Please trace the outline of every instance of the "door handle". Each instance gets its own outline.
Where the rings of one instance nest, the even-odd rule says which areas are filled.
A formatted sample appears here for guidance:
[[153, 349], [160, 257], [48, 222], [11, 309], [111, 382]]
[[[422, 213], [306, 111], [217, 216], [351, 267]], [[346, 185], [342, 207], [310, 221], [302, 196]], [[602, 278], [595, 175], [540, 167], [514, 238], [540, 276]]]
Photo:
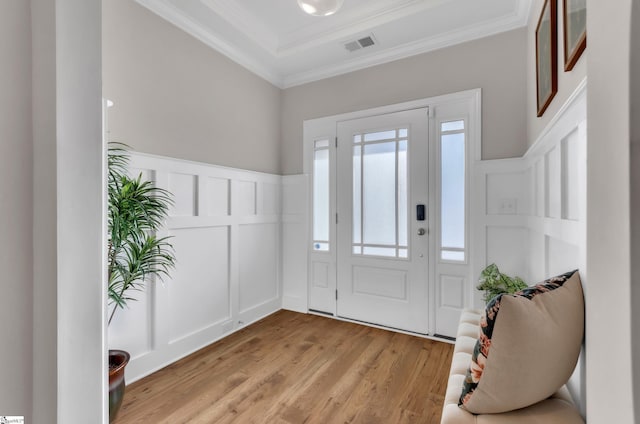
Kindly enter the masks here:
[[419, 236], [422, 236], [426, 234], [426, 230], [423, 228], [419, 228], [417, 232]]

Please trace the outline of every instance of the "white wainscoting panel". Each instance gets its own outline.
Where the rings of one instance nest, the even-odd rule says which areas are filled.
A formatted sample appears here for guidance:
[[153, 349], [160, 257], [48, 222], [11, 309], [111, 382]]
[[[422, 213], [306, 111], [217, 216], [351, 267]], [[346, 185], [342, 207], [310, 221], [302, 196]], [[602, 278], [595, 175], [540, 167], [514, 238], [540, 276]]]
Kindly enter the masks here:
[[[530, 255], [531, 283], [575, 269], [579, 269], [584, 289], [588, 276], [586, 260], [586, 198], [587, 194], [586, 179], [586, 79], [553, 119], [549, 125], [524, 157], [525, 165], [529, 169], [545, 167], [544, 198], [546, 202], [542, 209], [546, 212], [545, 217], [535, 216], [529, 217], [528, 226], [530, 233]], [[568, 385], [569, 389], [584, 417], [585, 413], [585, 371], [584, 362], [582, 356]], [[542, 184], [539, 178], [534, 184]]]
[[473, 247], [471, 260], [473, 280], [469, 286], [471, 290], [468, 298], [472, 300], [466, 304], [478, 308], [484, 308], [483, 293], [476, 289], [478, 277], [483, 268], [492, 263], [496, 263], [502, 272], [522, 277], [527, 281], [529, 277], [529, 254], [530, 236], [527, 224], [529, 215], [538, 209], [540, 204], [544, 207], [544, 202], [538, 203], [539, 194], [531, 195], [537, 188], [529, 179], [531, 175], [536, 175], [540, 171], [526, 168], [523, 158], [516, 159], [488, 160], [479, 162], [475, 168], [476, 173], [473, 179], [473, 190], [477, 205], [471, 218], [473, 223], [472, 232]]
[[545, 185], [545, 191], [546, 195], [545, 204], [546, 217], [551, 218], [560, 218], [561, 216], [562, 194], [561, 173], [561, 150], [560, 143], [551, 148], [545, 155], [545, 168], [546, 172]]
[[257, 305], [261, 305], [271, 301], [277, 301], [279, 296], [278, 270], [279, 228], [278, 224], [256, 224], [252, 225], [239, 225], [239, 245], [243, 247], [239, 259], [239, 304], [240, 314], [244, 313]]
[[262, 189], [258, 191], [258, 210], [260, 214], [267, 215], [279, 215], [281, 210], [280, 185], [272, 183], [262, 183]]
[[234, 190], [237, 195], [232, 198], [235, 200], [233, 204], [233, 214], [239, 216], [247, 216], [256, 214], [257, 207], [256, 188], [257, 184], [253, 181], [234, 181]]
[[488, 215], [526, 215], [530, 213], [529, 204], [530, 200], [526, 190], [522, 190], [527, 181], [527, 173], [523, 172], [515, 172], [503, 174], [487, 174], [486, 206]]
[[282, 304], [281, 271], [281, 176], [241, 170], [133, 152], [131, 159], [131, 173], [155, 180], [156, 186], [170, 190], [174, 199], [165, 228], [158, 236], [171, 236], [176, 256], [176, 267], [166, 281], [149, 284], [147, 291], [136, 293], [137, 302], [131, 302], [129, 308], [117, 311], [109, 330], [109, 348], [128, 350], [133, 357], [127, 369], [127, 382], [133, 382], [203, 347], [244, 326], [280, 309]]
[[530, 251], [529, 234], [529, 230], [523, 226], [523, 227], [512, 225], [510, 226], [488, 226], [486, 238], [487, 242], [486, 248], [487, 264], [496, 263], [502, 272], [512, 275], [517, 275], [528, 280], [529, 279], [528, 266], [528, 252]]
[[[153, 288], [136, 294], [137, 302], [130, 302], [126, 310], [117, 310], [112, 321], [109, 326], [109, 344], [110, 348], [126, 347], [126, 349], [133, 358], [140, 357], [148, 353], [153, 347], [152, 307]], [[108, 312], [112, 311], [111, 305]]]
[[282, 278], [283, 292], [282, 305], [283, 309], [304, 313], [308, 312], [308, 301], [307, 280], [308, 276], [307, 253], [309, 245], [309, 232], [308, 217], [309, 192], [308, 188], [309, 180], [307, 174], [282, 176]]
[[174, 203], [170, 209], [169, 216], [195, 216], [197, 213], [197, 203], [198, 199], [197, 192], [197, 176], [177, 173], [168, 173], [168, 190], [173, 193]]
[[580, 267], [580, 247], [575, 244], [566, 242], [560, 239], [546, 235], [545, 236], [545, 252], [547, 256], [545, 260], [546, 266], [546, 275], [551, 276], [558, 275]]
[[[501, 160], [482, 161], [477, 168], [474, 191], [479, 203], [479, 214], [472, 217], [475, 223], [472, 234], [474, 241], [473, 271], [476, 277], [487, 264], [495, 263], [507, 274], [518, 275], [531, 285], [553, 276], [578, 268], [583, 281], [587, 280], [586, 248], [586, 79], [553, 119], [540, 137], [522, 158]], [[585, 407], [584, 362], [581, 358], [568, 385], [571, 394], [584, 415]], [[473, 296], [475, 307], [482, 307], [481, 294], [476, 290]]]
[[227, 216], [230, 212], [230, 206], [229, 202], [230, 194], [230, 180], [226, 178], [212, 177], [207, 177], [204, 183], [206, 186], [206, 192], [205, 197], [206, 205], [201, 205], [207, 212], [207, 216]]
[[578, 160], [581, 156], [580, 133], [577, 128], [562, 140], [562, 164], [561, 168], [562, 178], [562, 218], [570, 220], [580, 220], [580, 191], [581, 187], [580, 178], [580, 169]]
[[170, 283], [166, 284], [169, 301], [169, 320], [171, 324], [170, 343], [180, 340], [217, 323], [231, 319], [231, 314], [229, 302], [230, 292], [229, 265], [229, 227], [218, 227], [177, 229], [170, 231], [177, 261]]
[[534, 215], [538, 217], [544, 217], [545, 199], [545, 162], [542, 160], [538, 160], [533, 167], [534, 171], [532, 177], [534, 179], [532, 182], [535, 189], [535, 202]]

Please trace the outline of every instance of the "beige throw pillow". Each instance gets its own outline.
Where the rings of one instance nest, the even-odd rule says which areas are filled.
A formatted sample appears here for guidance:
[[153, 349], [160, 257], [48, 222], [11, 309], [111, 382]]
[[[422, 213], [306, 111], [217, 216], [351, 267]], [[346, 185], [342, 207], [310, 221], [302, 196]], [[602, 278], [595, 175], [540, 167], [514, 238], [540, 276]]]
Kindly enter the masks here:
[[500, 413], [525, 407], [548, 398], [568, 381], [576, 365], [581, 348], [584, 331], [584, 302], [581, 284], [578, 272], [574, 271], [550, 279], [538, 285], [523, 290], [513, 295], [499, 295], [489, 303], [481, 320], [480, 336], [476, 345], [460, 399], [460, 406], [475, 414]]

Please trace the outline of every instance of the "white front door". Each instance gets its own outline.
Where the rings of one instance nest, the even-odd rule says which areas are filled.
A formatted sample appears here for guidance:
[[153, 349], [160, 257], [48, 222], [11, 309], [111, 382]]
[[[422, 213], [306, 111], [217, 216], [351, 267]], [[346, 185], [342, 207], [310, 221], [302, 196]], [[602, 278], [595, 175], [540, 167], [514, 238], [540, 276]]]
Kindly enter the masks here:
[[428, 108], [417, 109], [339, 122], [337, 126], [338, 143], [337, 160], [337, 316], [423, 334], [428, 333], [428, 237]]

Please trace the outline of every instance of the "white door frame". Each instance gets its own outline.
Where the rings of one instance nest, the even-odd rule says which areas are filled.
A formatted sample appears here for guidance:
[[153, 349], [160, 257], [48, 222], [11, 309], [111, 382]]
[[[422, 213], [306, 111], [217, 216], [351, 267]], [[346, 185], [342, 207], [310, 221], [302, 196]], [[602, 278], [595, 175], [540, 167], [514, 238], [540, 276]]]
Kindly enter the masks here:
[[[324, 139], [331, 140], [330, 159], [332, 168], [330, 186], [335, 187], [335, 140], [337, 136], [337, 122], [425, 107], [430, 109], [430, 142], [429, 155], [432, 162], [438, 157], [434, 146], [437, 135], [435, 123], [439, 107], [465, 103], [467, 107], [469, 126], [467, 144], [467, 179], [466, 190], [469, 191], [469, 180], [474, 171], [477, 162], [481, 160], [481, 88], [396, 104], [304, 121], [303, 126], [303, 171], [309, 178], [308, 192], [312, 193], [312, 185], [314, 141]], [[316, 252], [312, 249], [311, 240], [307, 240], [308, 262], [307, 300], [309, 311], [336, 315], [336, 306], [335, 297], [331, 303], [329, 296], [336, 291], [336, 260], [335, 236], [336, 228], [335, 219], [330, 219], [330, 234], [334, 235], [330, 243], [330, 252]], [[429, 334], [437, 334], [436, 321], [436, 290], [435, 283], [440, 261], [433, 260], [429, 270]], [[463, 301], [459, 311], [472, 305], [475, 280], [469, 272], [474, 268], [474, 254], [469, 254], [466, 264], [468, 271], [464, 278], [465, 283]], [[468, 230], [474, 227], [474, 197], [467, 193], [467, 247], [471, 248], [474, 244], [473, 231]], [[437, 182], [436, 173], [439, 167], [429, 166], [429, 193], [437, 193]], [[309, 196], [308, 221], [310, 226], [309, 237], [313, 238], [313, 196]], [[336, 211], [335, 189], [330, 197], [330, 217], [335, 217]], [[438, 251], [435, 237], [430, 237], [429, 251], [433, 258]], [[318, 302], [314, 295], [317, 291], [318, 286], [322, 286], [326, 297], [323, 302]], [[430, 217], [436, 217], [438, 213], [435, 202], [429, 202], [428, 211]], [[314, 281], [314, 267], [322, 270], [323, 282]], [[439, 224], [439, 219], [429, 221], [429, 231], [434, 235], [435, 225]], [[317, 304], [322, 304], [323, 308], [319, 309]]]
[[[429, 166], [428, 151], [429, 145], [428, 108], [418, 108], [390, 114], [376, 115], [360, 119], [338, 122], [337, 174], [339, 183], [335, 188], [338, 201], [337, 262], [338, 316], [424, 334], [428, 334], [428, 279], [422, 277], [428, 274], [430, 258], [429, 249], [431, 237], [429, 233], [418, 234], [418, 228], [427, 229], [431, 215], [425, 214], [425, 221], [418, 221], [414, 211], [417, 204], [429, 205]], [[406, 143], [406, 199], [404, 203], [405, 213], [400, 212], [401, 201], [396, 197], [393, 202], [397, 211], [393, 221], [398, 226], [401, 215], [405, 220], [406, 241], [400, 242], [400, 226], [395, 227], [394, 247], [406, 246], [406, 255], [402, 258], [396, 249], [393, 256], [380, 256], [367, 254], [367, 237], [374, 235], [366, 231], [365, 209], [361, 209], [360, 254], [354, 254], [354, 232], [353, 207], [356, 197], [360, 203], [371, 188], [366, 176], [367, 167], [364, 162], [360, 164], [362, 170], [359, 195], [353, 190], [354, 147], [360, 147], [360, 159], [364, 161], [367, 149], [377, 145], [375, 141], [367, 142], [365, 134], [393, 130], [393, 140], [384, 141], [385, 146], [394, 143], [396, 155], [400, 144], [399, 128], [406, 128], [408, 139]], [[394, 184], [397, 196], [399, 174], [396, 172]], [[356, 144], [353, 134], [359, 134], [360, 142]]]

